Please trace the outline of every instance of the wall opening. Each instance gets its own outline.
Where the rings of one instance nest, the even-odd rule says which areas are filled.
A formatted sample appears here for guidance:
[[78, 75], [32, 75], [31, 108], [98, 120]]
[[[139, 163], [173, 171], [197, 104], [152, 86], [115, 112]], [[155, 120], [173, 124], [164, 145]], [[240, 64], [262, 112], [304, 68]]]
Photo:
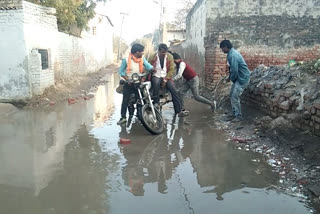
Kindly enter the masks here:
[[48, 69], [49, 67], [49, 63], [48, 50], [46, 49], [38, 49], [39, 54], [40, 52], [41, 58], [41, 64], [42, 70]]

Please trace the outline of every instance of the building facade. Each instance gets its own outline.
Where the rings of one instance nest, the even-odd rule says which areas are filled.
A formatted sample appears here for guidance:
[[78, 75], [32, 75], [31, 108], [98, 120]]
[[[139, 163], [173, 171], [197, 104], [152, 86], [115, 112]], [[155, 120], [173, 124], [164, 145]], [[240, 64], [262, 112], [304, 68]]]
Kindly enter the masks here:
[[81, 33], [81, 37], [77, 37], [67, 34], [58, 31], [56, 13], [55, 9], [41, 6], [24, 1], [18, 0], [0, 0], [0, 29], [2, 41], [0, 44], [0, 55], [1, 59], [0, 70], [1, 74], [0, 85], [0, 102], [7, 102], [13, 100], [24, 100], [43, 93], [46, 88], [55, 84], [57, 80], [69, 78], [73, 75], [84, 75], [94, 72], [107, 65], [112, 63], [113, 59], [112, 40], [113, 29], [110, 20], [106, 17], [98, 14], [89, 24], [90, 30]]

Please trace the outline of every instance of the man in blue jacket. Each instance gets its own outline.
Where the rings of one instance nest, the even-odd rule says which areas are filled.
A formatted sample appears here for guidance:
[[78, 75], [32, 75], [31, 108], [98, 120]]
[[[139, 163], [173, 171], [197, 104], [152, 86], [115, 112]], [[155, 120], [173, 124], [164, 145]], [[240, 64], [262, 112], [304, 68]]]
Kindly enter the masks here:
[[[147, 60], [143, 57], [144, 51], [144, 46], [140, 44], [133, 44], [129, 56], [123, 59], [119, 71], [120, 76], [127, 81], [127, 80], [131, 79], [132, 74], [135, 73], [145, 73], [144, 68], [147, 70], [151, 71], [155, 71], [155, 70], [151, 64], [149, 64]], [[126, 83], [123, 88], [123, 98], [121, 108], [121, 117], [119, 121], [117, 123], [118, 125], [126, 123], [126, 118], [127, 110], [129, 102], [130, 95], [136, 93], [136, 91], [130, 84]]]
[[233, 48], [232, 43], [228, 40], [224, 40], [220, 43], [220, 47], [223, 52], [227, 54], [227, 61], [229, 68], [229, 74], [228, 81], [232, 81], [233, 82], [230, 93], [232, 110], [233, 115], [231, 115], [235, 118], [234, 121], [238, 121], [243, 119], [242, 116], [241, 110], [240, 97], [244, 90], [248, 85], [250, 80], [250, 70], [249, 70], [247, 65], [242, 56], [238, 51]]

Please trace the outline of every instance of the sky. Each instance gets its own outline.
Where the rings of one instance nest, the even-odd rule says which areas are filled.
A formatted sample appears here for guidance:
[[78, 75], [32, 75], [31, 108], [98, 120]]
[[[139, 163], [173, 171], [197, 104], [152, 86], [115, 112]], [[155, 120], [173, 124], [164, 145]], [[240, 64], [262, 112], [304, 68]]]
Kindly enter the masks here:
[[[125, 13], [129, 15], [125, 15], [122, 27], [122, 38], [129, 44], [137, 38], [141, 38], [144, 34], [153, 33], [155, 29], [159, 27], [160, 14], [160, 0], [111, 0], [104, 6], [100, 5], [97, 9], [99, 12], [108, 15], [111, 19], [114, 25], [114, 32], [116, 35], [120, 35], [122, 15], [119, 13]], [[174, 18], [174, 12], [178, 6], [179, 0], [162, 0], [162, 4], [166, 9], [166, 19], [169, 20]], [[167, 3], [170, 2], [170, 4]]]

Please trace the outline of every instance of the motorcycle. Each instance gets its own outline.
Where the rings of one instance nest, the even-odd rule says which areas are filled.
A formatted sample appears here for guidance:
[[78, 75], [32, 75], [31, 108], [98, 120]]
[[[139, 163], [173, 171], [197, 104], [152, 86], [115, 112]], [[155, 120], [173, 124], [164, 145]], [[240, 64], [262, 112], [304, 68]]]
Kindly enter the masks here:
[[[120, 84], [128, 84], [136, 90], [136, 93], [131, 95], [129, 99], [129, 103], [128, 108], [130, 115], [133, 115], [135, 110], [137, 110], [137, 115], [142, 124], [147, 131], [154, 135], [162, 133], [164, 129], [164, 121], [161, 112], [160, 107], [159, 109], [154, 106], [152, 97], [150, 93], [151, 85], [151, 81], [142, 81], [142, 78], [144, 78], [149, 74], [140, 74], [134, 73], [131, 78], [127, 81], [123, 80], [120, 80]], [[161, 106], [168, 101], [164, 101], [159, 105]]]

